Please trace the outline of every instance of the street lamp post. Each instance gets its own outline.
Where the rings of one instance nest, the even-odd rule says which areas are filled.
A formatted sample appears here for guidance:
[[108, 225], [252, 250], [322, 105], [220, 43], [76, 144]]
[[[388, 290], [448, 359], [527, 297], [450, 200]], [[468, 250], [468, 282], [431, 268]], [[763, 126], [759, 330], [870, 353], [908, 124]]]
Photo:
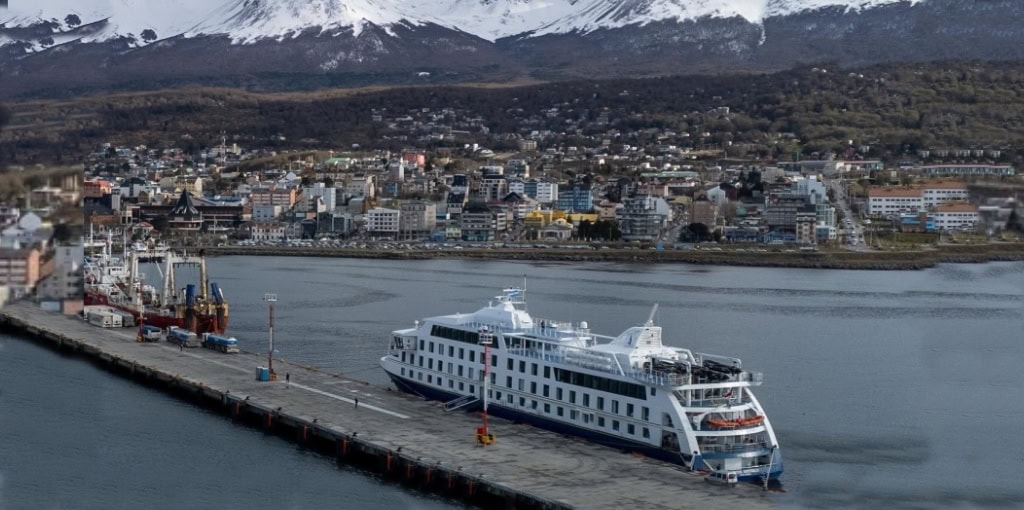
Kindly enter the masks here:
[[264, 295], [264, 299], [268, 304], [268, 323], [269, 339], [268, 362], [268, 369], [272, 378], [274, 373], [272, 362], [274, 347], [273, 326], [274, 328], [274, 304], [277, 300], [277, 295], [268, 293]]

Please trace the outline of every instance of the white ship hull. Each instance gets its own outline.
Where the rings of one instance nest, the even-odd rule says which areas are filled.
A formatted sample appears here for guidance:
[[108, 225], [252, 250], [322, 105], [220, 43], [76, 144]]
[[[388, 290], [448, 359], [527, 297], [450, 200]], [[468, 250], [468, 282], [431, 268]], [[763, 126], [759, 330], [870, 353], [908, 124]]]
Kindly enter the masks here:
[[[760, 374], [742, 371], [738, 359], [699, 353], [661, 345], [661, 328], [651, 324], [632, 328], [615, 338], [591, 334], [585, 323], [570, 325], [547, 321], [536, 321], [526, 313], [521, 290], [508, 288], [497, 302], [475, 313], [429, 318], [410, 329], [394, 331], [387, 356], [381, 359], [382, 366], [399, 389], [428, 398], [447, 402], [477, 399], [469, 404], [478, 408], [486, 397], [490, 414], [529, 424], [557, 432], [576, 435], [615, 448], [638, 452], [696, 470], [734, 473], [742, 481], [776, 480], [782, 473], [782, 459], [772, 427], [750, 387], [761, 383]], [[478, 344], [481, 327], [494, 332], [495, 344], [491, 351], [489, 388], [485, 397], [483, 385], [483, 347]]]

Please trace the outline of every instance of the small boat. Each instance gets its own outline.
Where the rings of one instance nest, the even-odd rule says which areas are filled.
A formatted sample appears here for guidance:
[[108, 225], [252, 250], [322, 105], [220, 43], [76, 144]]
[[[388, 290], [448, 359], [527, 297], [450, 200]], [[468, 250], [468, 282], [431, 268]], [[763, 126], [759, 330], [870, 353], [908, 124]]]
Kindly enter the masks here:
[[706, 481], [713, 484], [727, 486], [733, 486], [738, 483], [738, 476], [736, 472], [718, 471], [712, 471], [704, 477]]

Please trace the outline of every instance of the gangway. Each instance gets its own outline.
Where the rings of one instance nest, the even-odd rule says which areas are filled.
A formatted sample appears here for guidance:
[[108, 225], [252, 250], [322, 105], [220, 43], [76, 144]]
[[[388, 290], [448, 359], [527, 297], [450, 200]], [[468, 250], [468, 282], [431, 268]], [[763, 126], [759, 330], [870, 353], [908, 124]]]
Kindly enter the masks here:
[[477, 402], [480, 399], [474, 395], [465, 395], [447, 402], [443, 406], [444, 410], [447, 412], [453, 411]]

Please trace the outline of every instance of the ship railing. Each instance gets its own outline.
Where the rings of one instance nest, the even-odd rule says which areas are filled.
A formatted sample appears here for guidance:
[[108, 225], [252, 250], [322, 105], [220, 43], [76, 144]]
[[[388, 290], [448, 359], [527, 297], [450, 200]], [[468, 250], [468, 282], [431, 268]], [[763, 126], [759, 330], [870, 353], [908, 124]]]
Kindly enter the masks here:
[[508, 353], [512, 354], [561, 364], [565, 362], [565, 357], [556, 351], [545, 351], [534, 349], [528, 349], [520, 348], [518, 349], [510, 349]]
[[739, 453], [766, 450], [770, 448], [766, 442], [745, 443], [723, 444], [706, 443], [704, 444], [697, 443], [703, 453], [707, 453], [711, 452], [718, 453]]
[[665, 372], [634, 370], [628, 373], [631, 377], [647, 384], [659, 386], [680, 386], [688, 383], [686, 375]]

